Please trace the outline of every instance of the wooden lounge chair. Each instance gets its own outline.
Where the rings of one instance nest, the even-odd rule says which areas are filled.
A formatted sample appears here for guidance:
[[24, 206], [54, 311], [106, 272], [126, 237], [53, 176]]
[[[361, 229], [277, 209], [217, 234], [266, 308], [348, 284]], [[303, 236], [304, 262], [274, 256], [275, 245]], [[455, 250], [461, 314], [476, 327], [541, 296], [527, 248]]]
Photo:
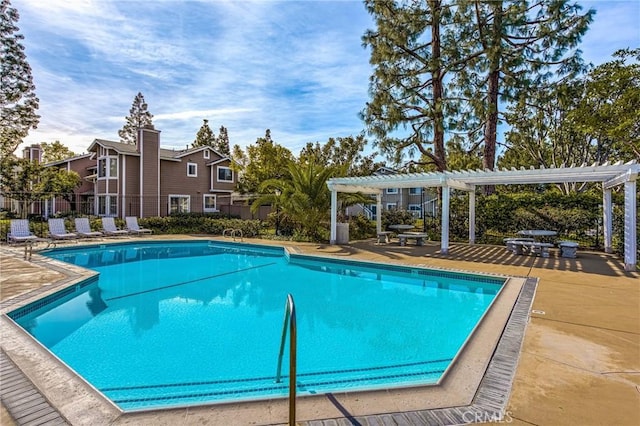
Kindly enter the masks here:
[[26, 219], [12, 219], [10, 222], [10, 231], [7, 237], [7, 243], [21, 243], [37, 241], [38, 237], [30, 231], [29, 226], [29, 221]]
[[103, 234], [110, 236], [125, 236], [129, 234], [127, 230], [121, 230], [116, 227], [113, 217], [102, 217]]
[[80, 237], [89, 238], [95, 238], [102, 237], [104, 233], [97, 231], [92, 231], [90, 227], [89, 218], [75, 218], [75, 224], [76, 232]]
[[55, 219], [53, 218], [48, 220], [49, 233], [52, 240], [69, 240], [76, 239], [79, 235], [67, 231], [65, 226], [64, 219], [60, 218]]
[[128, 216], [130, 217], [125, 217], [126, 229], [129, 233], [137, 235], [146, 234], [151, 234], [153, 231], [150, 229], [144, 228], [140, 228], [139, 223], [138, 225], [137, 217], [133, 216]]

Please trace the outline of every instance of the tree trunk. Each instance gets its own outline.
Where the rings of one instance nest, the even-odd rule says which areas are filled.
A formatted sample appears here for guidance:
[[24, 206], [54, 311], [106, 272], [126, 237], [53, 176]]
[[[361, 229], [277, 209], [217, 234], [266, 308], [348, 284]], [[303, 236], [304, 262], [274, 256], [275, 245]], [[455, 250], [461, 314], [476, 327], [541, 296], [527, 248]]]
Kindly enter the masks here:
[[433, 21], [431, 28], [432, 32], [433, 59], [432, 72], [432, 79], [433, 83], [432, 88], [434, 103], [434, 110], [435, 110], [433, 127], [434, 137], [434, 155], [437, 159], [437, 171], [443, 171], [447, 170], [446, 159], [446, 155], [444, 143], [444, 123], [443, 100], [443, 88], [441, 58], [441, 38], [440, 34], [441, 4], [441, 0], [433, 0], [429, 2], [432, 9]]
[[[490, 51], [488, 52], [489, 60], [489, 69], [487, 95], [487, 114], [484, 132], [484, 145], [483, 166], [485, 169], [494, 170], [496, 152], [497, 136], [498, 114], [498, 102], [499, 88], [500, 66], [502, 34], [502, 1], [494, 1], [492, 7], [494, 16], [493, 21]], [[488, 195], [495, 191], [495, 186], [485, 186], [484, 192]]]

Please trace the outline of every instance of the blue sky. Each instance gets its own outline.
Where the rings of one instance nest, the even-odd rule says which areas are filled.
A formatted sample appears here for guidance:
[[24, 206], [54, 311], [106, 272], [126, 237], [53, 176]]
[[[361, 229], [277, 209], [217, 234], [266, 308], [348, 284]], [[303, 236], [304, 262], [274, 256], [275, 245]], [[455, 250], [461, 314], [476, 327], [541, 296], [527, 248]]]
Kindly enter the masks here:
[[[216, 133], [221, 124], [228, 128], [231, 143], [244, 147], [252, 143], [269, 128], [275, 141], [297, 153], [308, 142], [326, 142], [327, 138], [359, 134], [365, 128], [358, 116], [368, 99], [369, 52], [362, 47], [361, 36], [373, 24], [361, 1], [294, 1], [94, 0], [11, 0], [20, 13], [19, 23], [40, 103], [40, 125], [25, 139], [26, 143], [60, 141], [77, 153], [84, 152], [95, 138], [118, 140], [117, 131], [122, 127], [137, 91], [143, 92], [164, 147], [183, 148], [192, 142], [205, 117]], [[585, 60], [597, 64], [608, 61], [615, 49], [640, 46], [640, 1], [580, 1], [580, 5], [597, 9], [595, 20], [581, 46]]]

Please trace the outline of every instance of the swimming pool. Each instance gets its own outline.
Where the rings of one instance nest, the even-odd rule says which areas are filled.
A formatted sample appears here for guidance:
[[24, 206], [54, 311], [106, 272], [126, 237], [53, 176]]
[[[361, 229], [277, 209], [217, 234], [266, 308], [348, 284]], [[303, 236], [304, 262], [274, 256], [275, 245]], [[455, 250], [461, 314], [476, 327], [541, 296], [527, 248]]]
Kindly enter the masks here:
[[10, 317], [121, 408], [128, 410], [285, 396], [287, 384], [274, 381], [282, 325], [283, 305], [287, 292], [295, 295], [298, 317], [298, 392], [304, 394], [431, 384], [437, 383], [501, 288], [505, 279], [414, 268], [289, 255], [282, 248], [205, 242], [171, 243], [164, 242], [85, 247], [50, 251], [45, 255], [99, 271], [99, 280], [89, 280], [10, 313]]

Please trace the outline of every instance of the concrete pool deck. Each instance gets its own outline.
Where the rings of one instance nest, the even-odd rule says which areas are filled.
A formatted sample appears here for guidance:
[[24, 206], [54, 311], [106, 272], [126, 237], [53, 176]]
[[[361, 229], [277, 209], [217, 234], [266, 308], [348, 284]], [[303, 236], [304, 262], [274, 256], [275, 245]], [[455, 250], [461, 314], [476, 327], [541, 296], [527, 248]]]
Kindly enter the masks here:
[[[539, 277], [539, 282], [510, 398], [503, 420], [518, 424], [640, 424], [640, 274], [625, 272], [619, 259], [611, 255], [581, 252], [577, 259], [529, 257], [510, 254], [504, 247], [456, 244], [451, 247], [449, 256], [440, 256], [439, 246], [428, 244], [422, 247], [390, 245], [378, 246], [372, 241], [354, 242], [347, 246], [269, 242], [257, 239], [255, 243], [286, 245], [302, 253], [393, 263], [424, 265], [451, 269], [509, 275]], [[0, 300], [9, 300], [46, 282], [60, 278], [58, 273], [21, 260], [19, 256], [8, 256], [3, 253], [0, 263]], [[2, 410], [2, 424], [11, 421]], [[332, 412], [323, 418], [336, 417]]]

